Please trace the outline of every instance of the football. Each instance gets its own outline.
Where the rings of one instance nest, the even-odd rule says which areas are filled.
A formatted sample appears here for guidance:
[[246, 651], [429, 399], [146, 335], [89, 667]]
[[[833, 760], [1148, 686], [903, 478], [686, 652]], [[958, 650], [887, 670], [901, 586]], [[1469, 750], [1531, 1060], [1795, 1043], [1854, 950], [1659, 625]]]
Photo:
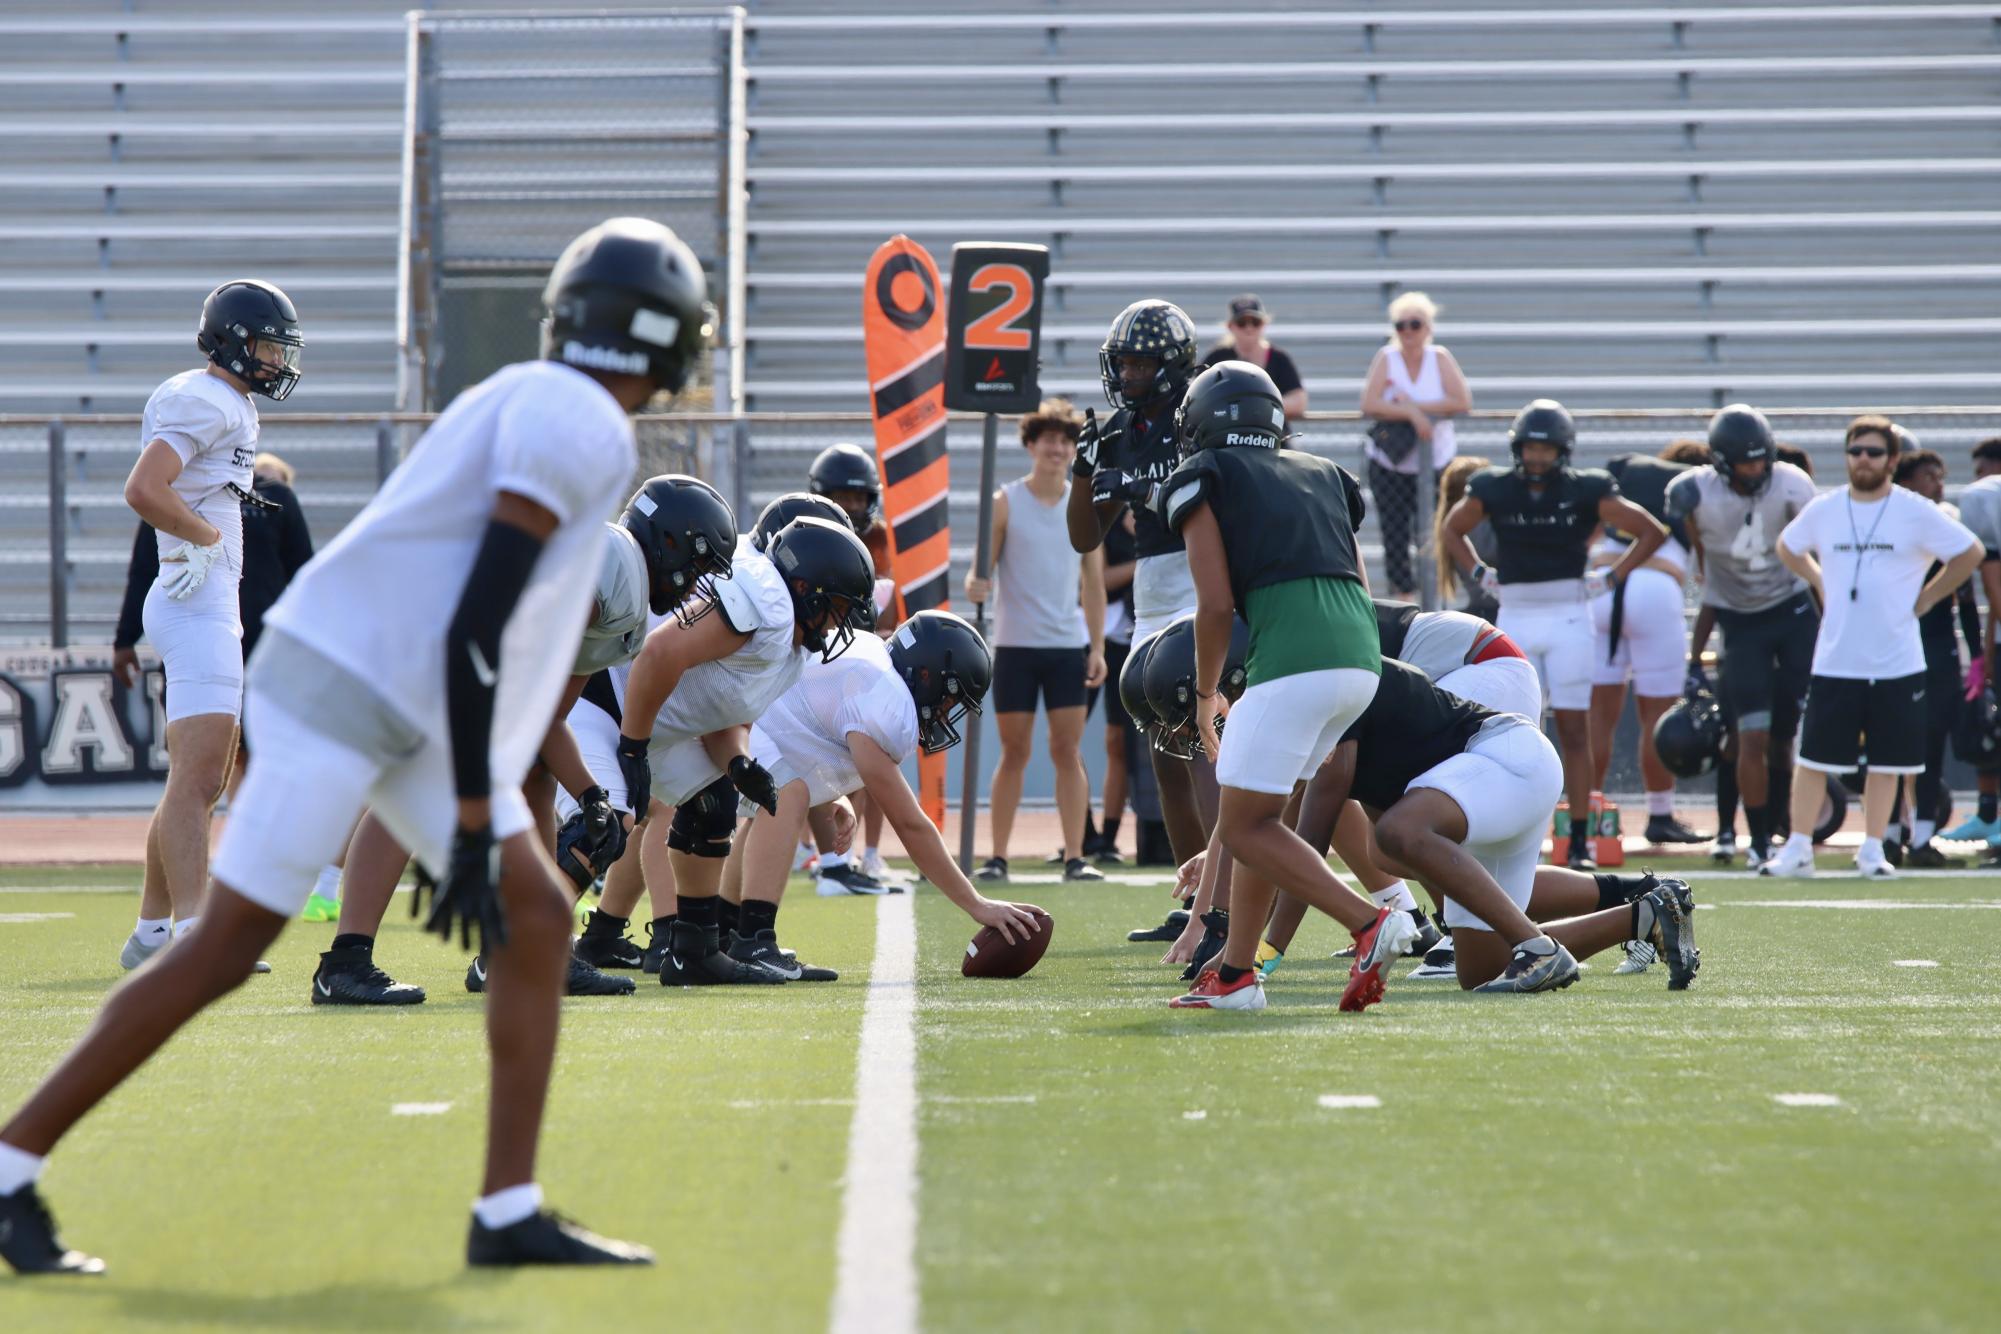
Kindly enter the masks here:
[[1036, 917], [1038, 931], [1027, 939], [1009, 943], [996, 927], [983, 927], [968, 944], [962, 963], [962, 975], [969, 977], [996, 978], [1016, 978], [1027, 974], [1045, 954], [1053, 935], [1053, 918], [1039, 907], [1023, 905]]

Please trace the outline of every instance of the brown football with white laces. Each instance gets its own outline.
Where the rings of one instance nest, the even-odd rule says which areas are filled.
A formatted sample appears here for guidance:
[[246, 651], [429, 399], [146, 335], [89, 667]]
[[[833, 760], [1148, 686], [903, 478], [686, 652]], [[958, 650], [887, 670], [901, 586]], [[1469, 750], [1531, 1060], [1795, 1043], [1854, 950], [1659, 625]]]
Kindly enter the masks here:
[[984, 978], [1018, 978], [1028, 973], [1044, 957], [1053, 936], [1053, 918], [1042, 909], [1031, 905], [1020, 905], [1034, 916], [1038, 929], [1032, 936], [1009, 943], [997, 927], [983, 927], [968, 944], [962, 962], [962, 976]]

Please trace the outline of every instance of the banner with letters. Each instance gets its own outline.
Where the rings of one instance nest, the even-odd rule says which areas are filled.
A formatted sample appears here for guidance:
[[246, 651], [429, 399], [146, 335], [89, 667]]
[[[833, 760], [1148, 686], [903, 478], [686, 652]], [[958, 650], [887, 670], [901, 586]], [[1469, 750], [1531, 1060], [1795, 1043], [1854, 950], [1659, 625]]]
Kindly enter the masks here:
[[55, 807], [150, 809], [157, 801], [168, 763], [165, 748], [164, 671], [150, 652], [140, 654], [141, 678], [130, 688], [113, 673], [110, 646], [55, 647], [0, 647], [0, 810]]

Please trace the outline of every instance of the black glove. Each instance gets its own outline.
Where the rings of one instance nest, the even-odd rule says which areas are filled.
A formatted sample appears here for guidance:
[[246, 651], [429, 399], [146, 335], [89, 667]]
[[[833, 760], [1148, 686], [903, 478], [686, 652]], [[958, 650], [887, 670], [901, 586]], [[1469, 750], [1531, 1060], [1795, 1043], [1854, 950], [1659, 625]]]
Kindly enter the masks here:
[[420, 865], [411, 914], [417, 916], [427, 892], [431, 903], [422, 928], [449, 942], [456, 924], [463, 948], [471, 949], [476, 928], [481, 956], [506, 942], [506, 928], [499, 890], [501, 855], [489, 825], [473, 829], [459, 828], [454, 832], [443, 881], [432, 880]]
[[1143, 508], [1151, 505], [1156, 487], [1153, 482], [1133, 475], [1121, 469], [1107, 469], [1097, 473], [1092, 479], [1093, 492], [1092, 497], [1093, 504], [1122, 503]]
[[770, 814], [776, 815], [777, 793], [771, 774], [760, 764], [748, 756], [740, 755], [731, 759], [728, 766], [728, 776], [732, 784], [741, 795]]
[[601, 872], [623, 856], [627, 840], [627, 832], [618, 812], [610, 805], [608, 792], [601, 786], [593, 786], [580, 796], [579, 802], [585, 825], [585, 843], [593, 865]]
[[1073, 477], [1088, 478], [1098, 471], [1100, 450], [1099, 426], [1093, 409], [1086, 408], [1084, 421], [1077, 444], [1077, 452], [1072, 465]]
[[646, 809], [650, 798], [651, 784], [648, 739], [636, 739], [621, 735], [617, 745], [616, 753], [621, 776], [636, 817], [641, 816]]
[[1692, 696], [1698, 692], [1710, 689], [1710, 682], [1706, 672], [1698, 659], [1691, 659], [1688, 664], [1684, 685], [1684, 696]]

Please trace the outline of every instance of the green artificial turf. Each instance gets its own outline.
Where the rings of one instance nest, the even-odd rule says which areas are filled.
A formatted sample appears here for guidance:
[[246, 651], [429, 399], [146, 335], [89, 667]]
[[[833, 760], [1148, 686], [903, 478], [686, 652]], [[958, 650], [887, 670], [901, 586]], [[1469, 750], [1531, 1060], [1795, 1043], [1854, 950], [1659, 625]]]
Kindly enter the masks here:
[[[919, 895], [920, 1266], [924, 1327], [935, 1330], [1496, 1329], [1944, 1330], [1988, 1327], [2001, 1286], [1992, 1263], [2001, 1168], [2001, 879], [1908, 877], [1895, 883], [1711, 881], [1696, 873], [1704, 970], [1689, 993], [1667, 993], [1663, 970], [1614, 978], [1610, 954], [1558, 996], [1480, 999], [1394, 974], [1385, 1003], [1360, 1017], [1337, 1012], [1336, 930], [1310, 919], [1257, 1015], [1169, 1012], [1175, 973], [1123, 935], [1169, 907], [1162, 887], [1018, 883], [1007, 892], [1057, 915], [1052, 953], [1026, 980], [973, 983], [957, 973], [970, 924], [934, 891]], [[639, 1273], [469, 1275], [458, 1262], [484, 1131], [480, 1001], [462, 990], [463, 956], [415, 934], [395, 909], [378, 957], [433, 998], [411, 1012], [316, 1011], [304, 999], [311, 964], [334, 928], [297, 924], [269, 955], [274, 966], [202, 1019], [62, 1145], [43, 1183], [71, 1242], [107, 1256], [113, 1273], [100, 1283], [0, 1280], [0, 1329], [825, 1329], [874, 909], [871, 900], [818, 900], [796, 885], [780, 933], [809, 960], [842, 968], [838, 985], [639, 996], [569, 1002], [541, 1172], [551, 1203], [604, 1231], [655, 1245], [662, 1265]], [[0, 907], [0, 1104], [12, 1107], [91, 1019], [133, 915], [129, 870], [0, 871]], [[1749, 905], [1820, 900], [1951, 905], [1890, 911]], [[1783, 1108], [1776, 1093], [1830, 1093], [1840, 1106]], [[1322, 1108], [1327, 1094], [1378, 1097], [1380, 1108]], [[441, 1116], [391, 1116], [405, 1102], [451, 1102]]]

